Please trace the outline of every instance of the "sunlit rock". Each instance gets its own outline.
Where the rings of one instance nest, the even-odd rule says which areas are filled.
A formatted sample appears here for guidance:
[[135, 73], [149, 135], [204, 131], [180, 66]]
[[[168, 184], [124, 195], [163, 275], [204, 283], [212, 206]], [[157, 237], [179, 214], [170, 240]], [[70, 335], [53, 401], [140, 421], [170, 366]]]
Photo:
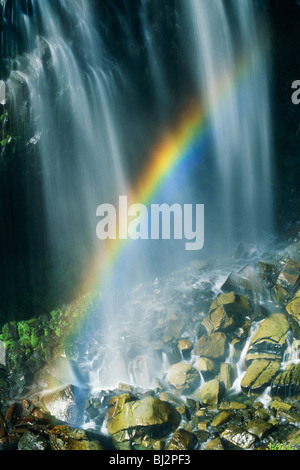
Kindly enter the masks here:
[[214, 333], [210, 335], [201, 337], [196, 344], [194, 351], [195, 355], [196, 355], [213, 359], [217, 359], [222, 360], [226, 357], [228, 350], [229, 345], [225, 333]]
[[277, 375], [273, 381], [271, 391], [272, 396], [285, 397], [293, 397], [299, 400], [300, 396], [300, 363], [295, 364], [291, 364], [287, 365], [286, 369], [282, 371]]
[[282, 269], [279, 275], [275, 285], [272, 291], [272, 295], [274, 300], [278, 302], [279, 304], [284, 305], [290, 300], [292, 296], [295, 292], [299, 285], [300, 279], [300, 263], [297, 263], [290, 259], [288, 259]]
[[77, 450], [82, 451], [91, 450], [89, 451], [101, 450], [105, 450], [103, 446], [99, 441], [95, 439], [91, 439], [86, 431], [79, 429], [73, 429], [72, 427], [65, 425], [56, 426], [49, 430], [50, 442], [51, 448], [52, 450], [77, 451]]
[[261, 323], [260, 324], [257, 331], [251, 341], [246, 358], [248, 364], [251, 360], [260, 359], [281, 360], [283, 356], [283, 353], [286, 347], [286, 343], [290, 327], [285, 315], [280, 313], [274, 313]]
[[39, 399], [44, 408], [49, 411], [52, 416], [59, 420], [73, 424], [80, 418], [79, 414], [80, 410], [76, 401], [76, 391], [74, 386], [70, 385], [51, 392], [44, 392], [40, 397], [36, 397], [36, 399]]
[[167, 375], [167, 380], [178, 392], [182, 394], [186, 394], [190, 393], [197, 388], [200, 384], [200, 375], [196, 368], [187, 363], [180, 362], [182, 363], [173, 364], [170, 368]]
[[177, 430], [176, 430], [169, 444], [168, 449], [169, 450], [175, 451], [186, 450], [192, 450], [196, 442], [196, 436], [192, 433], [183, 429], [179, 429]]
[[193, 344], [192, 341], [187, 338], [184, 338], [179, 340], [177, 345], [179, 350], [185, 359], [188, 359], [193, 348]]
[[221, 435], [223, 439], [238, 447], [242, 449], [247, 449], [251, 447], [254, 443], [256, 439], [256, 437], [252, 434], [248, 432], [244, 429], [240, 427], [236, 426], [229, 426]]
[[208, 442], [205, 446], [205, 450], [209, 450], [218, 451], [224, 450], [224, 448], [221, 439], [218, 437], [217, 437]]
[[201, 402], [205, 405], [217, 405], [219, 401], [220, 395], [220, 384], [219, 380], [215, 379], [212, 380], [203, 384], [201, 388], [200, 393]]
[[296, 295], [293, 299], [286, 307], [286, 309], [289, 315], [289, 317], [293, 331], [296, 336], [300, 338], [300, 291], [298, 291]]
[[246, 372], [242, 379], [241, 384], [242, 390], [246, 393], [250, 392], [258, 395], [263, 392], [270, 383], [280, 369], [281, 362], [272, 360], [262, 359], [257, 359], [252, 362]]
[[120, 398], [116, 398], [116, 402], [113, 405], [112, 410], [110, 407], [107, 414], [107, 429], [110, 435], [119, 440], [128, 440], [133, 433], [137, 430], [143, 435], [148, 435], [154, 437], [160, 437], [166, 435], [178, 426], [180, 420], [180, 416], [176, 410], [169, 404], [151, 396], [145, 398], [140, 400], [134, 400], [127, 395]]

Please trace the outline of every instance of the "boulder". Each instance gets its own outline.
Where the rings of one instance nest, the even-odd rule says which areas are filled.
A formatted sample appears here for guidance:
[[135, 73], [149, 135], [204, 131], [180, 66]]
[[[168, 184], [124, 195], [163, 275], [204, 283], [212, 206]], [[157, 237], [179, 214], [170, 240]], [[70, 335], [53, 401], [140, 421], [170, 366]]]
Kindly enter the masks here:
[[260, 359], [281, 360], [283, 356], [283, 353], [286, 347], [286, 342], [290, 328], [289, 322], [287, 320], [285, 315], [280, 313], [275, 313], [271, 315], [259, 325], [258, 329], [254, 335], [249, 346], [246, 357], [246, 362], [248, 363], [256, 359]]
[[238, 447], [242, 449], [247, 449], [251, 447], [254, 443], [256, 439], [256, 437], [243, 428], [238, 426], [229, 426], [229, 427], [225, 429], [221, 435], [221, 437], [225, 440]]
[[226, 305], [231, 306], [231, 308], [243, 315], [250, 314], [252, 309], [248, 300], [246, 296], [237, 294], [232, 291], [230, 292], [221, 294], [215, 298], [210, 307], [209, 312], [210, 313], [217, 309], [218, 307]]
[[300, 337], [300, 291], [298, 291], [298, 292], [291, 302], [286, 306], [286, 309], [289, 315], [289, 317], [291, 324], [293, 332], [299, 339]]
[[214, 333], [210, 335], [201, 337], [197, 342], [194, 349], [194, 353], [199, 356], [214, 359], [224, 360], [227, 354], [229, 345], [225, 334], [221, 332], [217, 332], [219, 333]]
[[118, 440], [128, 440], [132, 434], [138, 430], [141, 435], [148, 435], [151, 437], [161, 437], [167, 435], [172, 429], [176, 429], [180, 421], [180, 415], [171, 405], [165, 402], [151, 396], [146, 397], [140, 400], [135, 400], [131, 397], [125, 396], [115, 397], [115, 403], [110, 402], [113, 406], [107, 410], [107, 432]]
[[300, 281], [300, 263], [297, 263], [290, 259], [288, 259], [281, 270], [274, 287], [272, 290], [272, 298], [276, 301], [281, 305], [286, 305], [287, 303], [296, 291], [299, 285]]
[[80, 412], [76, 398], [76, 389], [73, 385], [69, 385], [56, 390], [49, 392], [45, 392], [41, 395], [33, 396], [41, 406], [45, 409], [54, 417], [59, 420], [73, 424], [77, 422]]
[[189, 450], [193, 449], [197, 440], [195, 435], [192, 433], [181, 428], [176, 430], [169, 444], [168, 449], [174, 451]]
[[217, 405], [219, 401], [220, 395], [220, 384], [219, 380], [215, 379], [212, 380], [203, 384], [200, 391], [200, 399], [203, 405]]
[[167, 376], [167, 380], [178, 392], [182, 394], [186, 394], [190, 393], [196, 389], [200, 384], [200, 375], [197, 369], [187, 363], [180, 362], [171, 366], [168, 372]]
[[190, 357], [191, 352], [193, 348], [193, 344], [192, 341], [187, 338], [184, 338], [179, 340], [177, 345], [179, 350], [184, 358], [187, 359]]
[[279, 372], [273, 381], [271, 391], [271, 396], [286, 397], [295, 397], [299, 398], [300, 392], [300, 363], [296, 364], [289, 364], [285, 370]]
[[228, 277], [225, 282], [221, 287], [222, 291], [226, 292], [233, 291], [238, 294], [242, 294], [246, 293], [250, 295], [257, 294], [263, 295], [264, 291], [264, 287], [261, 279], [256, 273], [254, 269], [251, 265], [247, 265], [236, 273], [232, 272]]
[[243, 377], [241, 382], [241, 386], [242, 390], [246, 393], [250, 392], [254, 394], [261, 394], [266, 387], [269, 386], [272, 380], [278, 372], [280, 368], [281, 362], [272, 360], [262, 359], [257, 359], [252, 362]]
[[224, 450], [224, 448], [221, 439], [218, 437], [217, 437], [208, 442], [205, 446], [205, 450], [210, 450], [217, 451]]
[[92, 451], [99, 450], [105, 450], [102, 444], [98, 440], [90, 438], [87, 432], [81, 429], [73, 429], [72, 427], [65, 425], [58, 425], [49, 430], [50, 444], [52, 450], [76, 451], [77, 450], [84, 451], [88, 450]]
[[231, 388], [236, 378], [236, 367], [234, 364], [228, 363], [222, 363], [220, 368], [219, 379], [224, 385], [225, 389], [228, 390]]

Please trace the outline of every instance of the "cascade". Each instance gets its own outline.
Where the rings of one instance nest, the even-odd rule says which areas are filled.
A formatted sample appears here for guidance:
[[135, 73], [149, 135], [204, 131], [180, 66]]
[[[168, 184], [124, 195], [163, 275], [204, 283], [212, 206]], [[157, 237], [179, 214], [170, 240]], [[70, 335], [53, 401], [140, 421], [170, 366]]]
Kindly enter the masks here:
[[[147, 347], [157, 327], [156, 321], [171, 314], [168, 291], [154, 307], [139, 288], [139, 283], [183, 267], [190, 258], [178, 240], [138, 240], [112, 249], [104, 243], [104, 249], [96, 236], [96, 211], [99, 204], [116, 203], [121, 195], [133, 199], [134, 203], [205, 204], [205, 253], [214, 256], [226, 253], [241, 240], [258, 244], [264, 234], [272, 233], [272, 147], [268, 84], [267, 37], [261, 24], [257, 22], [254, 3], [248, 0], [224, 0], [172, 2], [159, 13], [158, 2], [147, 0], [138, 1], [134, 23], [129, 5], [125, 12], [114, 9], [117, 51], [109, 48], [105, 38], [105, 18], [96, 20], [95, 4], [86, 0], [32, 0], [30, 9], [24, 9], [11, 17], [21, 34], [12, 70], [6, 81], [10, 112], [17, 116], [26, 90], [28, 117], [28, 142], [36, 146], [41, 164], [47, 242], [55, 265], [67, 267], [71, 257], [79, 257], [84, 268], [93, 259], [93, 272], [88, 267], [84, 284], [86, 288], [104, 292], [99, 309], [91, 320], [90, 335], [98, 345], [95, 354], [79, 364], [91, 389], [113, 387], [120, 381], [132, 381], [135, 385], [148, 387], [159, 373], [164, 374], [165, 356], [151, 356], [153, 349]], [[171, 292], [185, 288], [175, 276], [167, 284]], [[128, 307], [118, 296], [118, 289], [124, 289], [131, 300]], [[165, 21], [169, 18], [173, 32], [165, 39]], [[162, 287], [152, 282], [151, 287], [155, 295]], [[172, 16], [163, 16], [167, 7]], [[101, 265], [101, 275], [96, 273]], [[175, 31], [176, 37], [169, 41]]]

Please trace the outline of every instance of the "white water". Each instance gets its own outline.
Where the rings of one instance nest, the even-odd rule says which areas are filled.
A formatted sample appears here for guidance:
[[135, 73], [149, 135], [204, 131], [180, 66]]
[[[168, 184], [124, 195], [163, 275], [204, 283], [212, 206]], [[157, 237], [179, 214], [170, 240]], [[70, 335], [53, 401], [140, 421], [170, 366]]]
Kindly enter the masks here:
[[[55, 263], [63, 263], [66, 252], [85, 258], [88, 245], [98, 246], [95, 235], [97, 206], [104, 202], [113, 202], [121, 195], [126, 193], [128, 147], [136, 146], [148, 136], [147, 110], [133, 109], [127, 107], [127, 95], [138, 93], [119, 63], [111, 62], [103, 45], [100, 31], [96, 29], [93, 13], [87, 0], [59, 0], [64, 20], [68, 19], [69, 28], [59, 17], [52, 0], [33, 0], [33, 16], [22, 15], [23, 40], [28, 52], [16, 60], [15, 69], [7, 83], [13, 109], [17, 114], [22, 98], [18, 81], [27, 86], [30, 105], [30, 125], [33, 130], [32, 142], [37, 145], [42, 164], [47, 234]], [[191, 80], [196, 84], [190, 95], [201, 102], [208, 113], [212, 144], [205, 155], [199, 155], [199, 163], [209, 156], [211, 169], [198, 168], [209, 189], [200, 186], [197, 173], [191, 175], [186, 185], [175, 189], [182, 199], [197, 196], [197, 203], [207, 203], [206, 239], [211, 248], [221, 247], [221, 252], [242, 239], [258, 240], [258, 232], [270, 231], [272, 224], [271, 163], [270, 159], [272, 151], [268, 89], [268, 69], [264, 48], [266, 40], [264, 35], [260, 35], [252, 0], [188, 0], [177, 11], [178, 27], [182, 48], [190, 65]], [[164, 373], [165, 363], [156, 362], [147, 350], [147, 342], [154, 329], [158, 313], [146, 305], [136, 314], [133, 306], [124, 319], [118, 310], [103, 323], [102, 317], [98, 328], [104, 333], [98, 350], [86, 367], [89, 372], [89, 385], [94, 389], [116, 386], [121, 380], [148, 388], [156, 376]], [[135, 71], [146, 74], [155, 92], [157, 123], [162, 121], [171, 102], [179, 98], [169, 90], [159, 51], [164, 46], [164, 30], [154, 37], [150, 20], [151, 1], [143, 0], [140, 5], [139, 16], [149, 69]], [[142, 281], [153, 268], [153, 253], [147, 244], [143, 252], [133, 252], [131, 271]], [[166, 250], [164, 244], [159, 253], [158, 269], [176, 265], [178, 251]], [[141, 339], [137, 355], [129, 356], [129, 340]], [[125, 287], [130, 279], [125, 270], [118, 273]], [[239, 77], [239, 66], [246, 61], [244, 76]], [[117, 284], [109, 294], [109, 302], [115, 299]], [[140, 119], [141, 134], [135, 133]], [[129, 135], [124, 138], [124, 122]], [[160, 28], [159, 17], [154, 24]]]
[[188, 23], [192, 31], [192, 51], [193, 71], [199, 86], [199, 94], [209, 115], [213, 139], [213, 157], [215, 166], [214, 185], [216, 193], [216, 207], [218, 211], [218, 222], [222, 228], [222, 245], [241, 239], [256, 241], [263, 231], [270, 232], [272, 225], [272, 153], [271, 120], [269, 104], [268, 75], [268, 62], [266, 52], [268, 40], [263, 26], [258, 24], [253, 2], [247, 0], [231, 1], [214, 0], [210, 1], [191, 0], [185, 3], [188, 14]]

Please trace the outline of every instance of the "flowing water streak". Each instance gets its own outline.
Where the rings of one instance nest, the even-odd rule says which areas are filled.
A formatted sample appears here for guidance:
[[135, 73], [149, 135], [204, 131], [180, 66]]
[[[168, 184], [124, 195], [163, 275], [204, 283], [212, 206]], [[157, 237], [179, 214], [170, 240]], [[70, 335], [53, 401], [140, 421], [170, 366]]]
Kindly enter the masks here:
[[[263, 27], [257, 23], [254, 3], [246, 0], [225, 2], [221, 0], [204, 1], [192, 0], [186, 3], [188, 14], [188, 21], [192, 28], [193, 69], [199, 85], [199, 92], [210, 111], [210, 119], [213, 135], [214, 155], [217, 179], [215, 186], [221, 195], [219, 208], [221, 221], [224, 225], [224, 241], [236, 240], [240, 227], [244, 238], [248, 237], [255, 242], [262, 231], [270, 232], [272, 228], [272, 175], [271, 154], [272, 150], [268, 84], [268, 62], [264, 49], [268, 43]], [[240, 54], [246, 56], [248, 64], [254, 64], [257, 60], [257, 53], [263, 54], [263, 60], [256, 66], [248, 69], [248, 76], [240, 92], [235, 85], [235, 67]], [[227, 81], [230, 92], [225, 106], [213, 107], [220, 77]], [[259, 26], [263, 32], [258, 31]]]
[[[20, 60], [19, 66], [7, 82], [17, 116], [19, 98], [15, 93], [15, 84], [16, 78], [26, 84], [29, 94], [31, 127], [38, 130], [38, 144], [41, 158], [47, 219], [47, 235], [55, 264], [61, 254], [70, 251], [70, 246], [74, 247], [73, 254], [84, 250], [85, 241], [95, 243], [95, 211], [98, 204], [114, 197], [127, 186], [122, 166], [118, 122], [116, 116], [118, 112], [118, 97], [122, 87], [122, 79], [118, 69], [107, 61], [98, 31], [94, 27], [92, 13], [88, 2], [84, 0], [75, 0], [71, 2], [61, 1], [56, 5], [50, 0], [33, 0], [33, 15], [21, 14], [22, 27], [28, 52]], [[66, 18], [69, 24], [69, 29], [65, 24]]]

